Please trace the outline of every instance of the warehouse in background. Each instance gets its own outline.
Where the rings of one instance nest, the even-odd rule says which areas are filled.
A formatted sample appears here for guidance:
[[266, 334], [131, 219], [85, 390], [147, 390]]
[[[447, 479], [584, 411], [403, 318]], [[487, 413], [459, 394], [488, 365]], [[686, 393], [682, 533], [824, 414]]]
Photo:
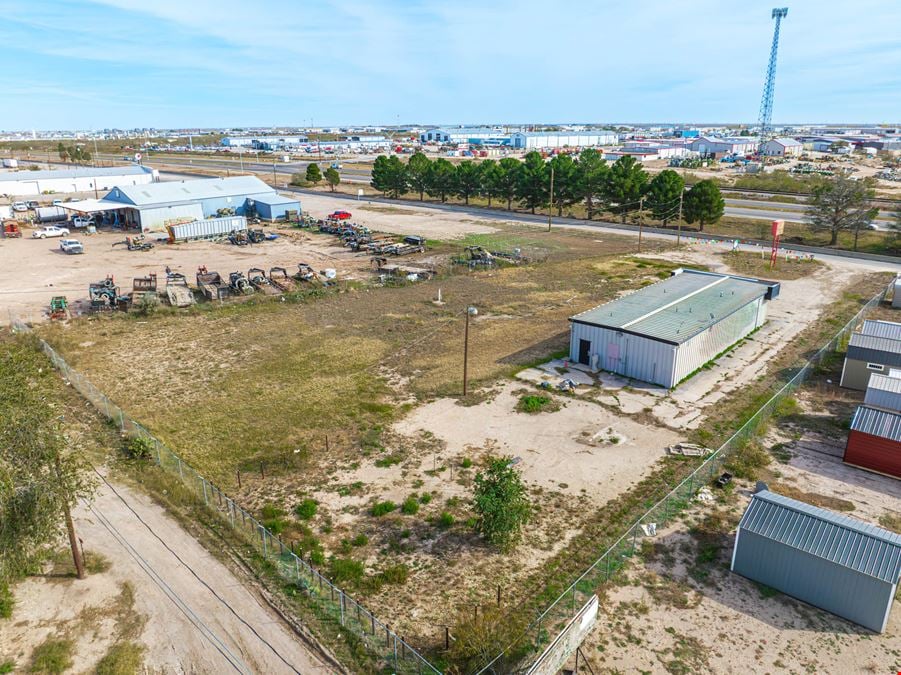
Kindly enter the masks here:
[[887, 624], [901, 571], [901, 536], [873, 525], [761, 489], [755, 493], [737, 528], [731, 566], [732, 571], [877, 632], [883, 632]]
[[511, 146], [518, 149], [532, 150], [561, 148], [567, 147], [572, 148], [594, 147], [617, 144], [618, 140], [618, 134], [612, 131], [599, 130], [587, 132], [522, 132], [511, 134]]
[[159, 180], [159, 171], [136, 165], [111, 167], [82, 167], [70, 169], [34, 171], [20, 171], [0, 173], [0, 195], [17, 196], [25, 196], [57, 193], [88, 192], [96, 190], [109, 190], [116, 186], [129, 186], [149, 184]]
[[670, 278], [570, 318], [571, 326], [570, 360], [596, 370], [604, 370], [631, 378], [672, 388], [728, 348], [761, 326], [766, 320], [768, 302], [778, 296], [780, 283], [694, 270], [678, 269]]

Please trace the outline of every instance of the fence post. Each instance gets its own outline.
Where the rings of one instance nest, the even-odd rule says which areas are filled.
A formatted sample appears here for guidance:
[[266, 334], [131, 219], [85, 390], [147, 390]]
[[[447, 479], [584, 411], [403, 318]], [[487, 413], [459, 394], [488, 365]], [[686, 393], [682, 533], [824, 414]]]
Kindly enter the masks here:
[[397, 663], [398, 665], [397, 650], [397, 637], [398, 636], [394, 635], [393, 647], [394, 655], [394, 667], [395, 673], [397, 672], [398, 668]]
[[345, 609], [344, 600], [344, 592], [339, 589], [339, 600], [340, 622], [343, 627], [344, 625], [344, 613]]
[[182, 462], [180, 458], [181, 457], [176, 456], [178, 467], [179, 475], [182, 480], [184, 478], [183, 473]]
[[207, 507], [208, 505], [207, 486], [206, 481], [205, 479], [201, 477], [201, 479], [203, 490], [204, 502]]

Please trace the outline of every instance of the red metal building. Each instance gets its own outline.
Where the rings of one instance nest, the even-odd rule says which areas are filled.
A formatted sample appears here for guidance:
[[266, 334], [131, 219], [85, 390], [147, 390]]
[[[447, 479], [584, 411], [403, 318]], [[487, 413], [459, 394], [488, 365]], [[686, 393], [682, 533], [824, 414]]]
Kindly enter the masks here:
[[845, 463], [901, 479], [901, 414], [862, 405], [856, 411], [852, 422], [843, 459]]

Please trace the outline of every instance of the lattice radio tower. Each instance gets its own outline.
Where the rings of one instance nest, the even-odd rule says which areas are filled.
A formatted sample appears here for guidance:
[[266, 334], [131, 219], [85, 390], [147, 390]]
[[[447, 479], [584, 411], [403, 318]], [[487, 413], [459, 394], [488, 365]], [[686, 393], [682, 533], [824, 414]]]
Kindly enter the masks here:
[[775, 26], [765, 84], [759, 114], [759, 125], [760, 138], [758, 146], [758, 156], [762, 156], [765, 144], [770, 138], [772, 131], [772, 118], [777, 57], [781, 19], [787, 16], [788, 8], [773, 8], [771, 17], [775, 19]]

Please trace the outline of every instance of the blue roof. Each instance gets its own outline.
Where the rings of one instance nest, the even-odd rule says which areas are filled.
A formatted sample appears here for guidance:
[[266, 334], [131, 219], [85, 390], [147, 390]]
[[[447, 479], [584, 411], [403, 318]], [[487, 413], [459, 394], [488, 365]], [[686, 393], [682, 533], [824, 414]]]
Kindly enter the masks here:
[[234, 177], [202, 179], [182, 181], [163, 182], [144, 185], [116, 187], [106, 195], [104, 199], [140, 206], [181, 203], [228, 197], [258, 197], [265, 194], [275, 194], [274, 189], [255, 176], [238, 176]]
[[288, 197], [274, 192], [271, 194], [253, 196], [253, 201], [269, 205], [292, 204], [299, 204], [299, 199]]
[[72, 178], [102, 176], [126, 176], [146, 174], [152, 174], [152, 169], [139, 165], [130, 165], [126, 166], [104, 167], [79, 167], [68, 169], [31, 171], [27, 170], [8, 172], [0, 172], [0, 182], [25, 180], [68, 179]]
[[901, 536], [876, 526], [795, 500], [763, 489], [754, 495], [739, 524], [739, 530], [745, 530], [830, 562], [893, 585], [897, 583], [901, 572]]

